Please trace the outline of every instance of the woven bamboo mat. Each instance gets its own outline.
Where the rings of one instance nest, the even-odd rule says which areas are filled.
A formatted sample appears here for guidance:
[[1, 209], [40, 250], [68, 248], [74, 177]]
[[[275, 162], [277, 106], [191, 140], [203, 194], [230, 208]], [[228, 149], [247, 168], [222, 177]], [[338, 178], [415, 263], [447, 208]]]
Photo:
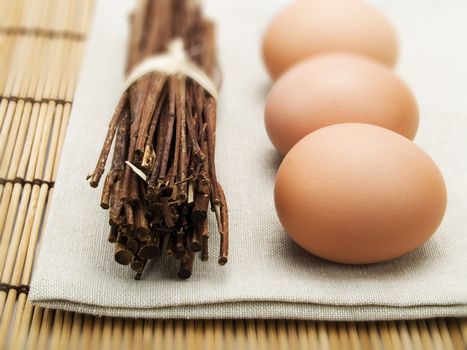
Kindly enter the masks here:
[[35, 251], [53, 188], [55, 176], [72, 104], [72, 100], [93, 7], [93, 0], [0, 0], [0, 274], [0, 348], [65, 349], [175, 348], [278, 349], [320, 348], [327, 349], [467, 349], [467, 319], [438, 319], [414, 321], [372, 322], [367, 323], [298, 321], [288, 320], [267, 321], [261, 320], [201, 320], [197, 321], [171, 320], [130, 320], [114, 318], [103, 318], [31, 306], [27, 298]]

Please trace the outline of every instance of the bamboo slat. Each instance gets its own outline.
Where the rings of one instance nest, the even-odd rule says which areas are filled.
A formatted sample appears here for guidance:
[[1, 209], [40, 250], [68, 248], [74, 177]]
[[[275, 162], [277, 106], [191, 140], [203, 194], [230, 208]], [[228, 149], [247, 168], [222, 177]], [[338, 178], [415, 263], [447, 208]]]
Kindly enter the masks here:
[[28, 286], [32, 271], [34, 256], [51, 196], [70, 114], [72, 101], [93, 6], [93, 0], [0, 0], [0, 283], [0, 348], [29, 349], [157, 349], [164, 348], [187, 349], [363, 349], [467, 349], [467, 319], [440, 319], [409, 321], [371, 322], [334, 322], [279, 320], [138, 320], [93, 316], [36, 307], [27, 300]]

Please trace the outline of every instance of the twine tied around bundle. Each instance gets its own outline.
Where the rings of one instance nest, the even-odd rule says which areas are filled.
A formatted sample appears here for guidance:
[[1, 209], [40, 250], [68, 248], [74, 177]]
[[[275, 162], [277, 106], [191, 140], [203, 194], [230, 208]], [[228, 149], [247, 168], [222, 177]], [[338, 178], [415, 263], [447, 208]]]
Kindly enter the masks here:
[[147, 74], [154, 72], [159, 72], [169, 75], [182, 74], [192, 79], [202, 87], [215, 99], [217, 99], [218, 93], [216, 85], [195, 63], [190, 60], [184, 48], [183, 41], [181, 38], [174, 38], [167, 46], [167, 51], [161, 54], [150, 56], [134, 67], [129, 74], [123, 86], [123, 91], [125, 91], [134, 83], [139, 79]]

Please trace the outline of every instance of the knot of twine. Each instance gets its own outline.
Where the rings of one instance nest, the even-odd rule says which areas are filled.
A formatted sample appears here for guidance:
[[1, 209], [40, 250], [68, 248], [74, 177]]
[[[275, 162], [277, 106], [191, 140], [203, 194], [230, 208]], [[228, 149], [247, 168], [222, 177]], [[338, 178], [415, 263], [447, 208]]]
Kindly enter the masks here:
[[154, 72], [160, 72], [169, 75], [182, 74], [192, 79], [205, 89], [213, 98], [217, 99], [218, 92], [215, 84], [195, 63], [190, 60], [184, 48], [183, 41], [181, 38], [176, 38], [169, 43], [166, 52], [148, 57], [132, 69], [125, 82], [123, 88], [125, 91], [134, 83], [139, 79], [147, 74]]

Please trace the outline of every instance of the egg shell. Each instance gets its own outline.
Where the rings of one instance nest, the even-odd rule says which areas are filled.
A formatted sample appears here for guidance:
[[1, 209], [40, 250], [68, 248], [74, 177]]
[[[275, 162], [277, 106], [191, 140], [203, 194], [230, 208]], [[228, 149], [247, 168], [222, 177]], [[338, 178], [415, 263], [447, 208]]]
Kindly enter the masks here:
[[395, 65], [398, 53], [397, 38], [394, 28], [384, 15], [372, 5], [360, 0], [298, 0], [293, 2], [275, 17], [271, 22], [264, 35], [262, 45], [263, 59], [272, 78], [276, 79], [289, 68], [300, 61], [308, 57], [330, 51], [347, 51], [366, 55], [391, 67]]
[[275, 203], [280, 222], [293, 240], [308, 251], [324, 259], [347, 264], [361, 264], [381, 262], [401, 256], [415, 249], [431, 237], [441, 222], [446, 208], [446, 188], [441, 172], [429, 156], [418, 146], [398, 134], [383, 128], [367, 124], [349, 123], [325, 127], [307, 136], [294, 146], [284, 159], [278, 171], [274, 191]]
[[364, 122], [388, 128], [410, 139], [414, 138], [418, 127], [419, 115], [418, 107], [415, 97], [407, 85], [391, 70], [385, 66], [361, 56], [349, 54], [327, 54], [306, 60], [293, 68], [280, 78], [273, 86], [267, 98], [265, 109], [265, 124], [270, 140], [280, 153], [284, 154], [303, 137], [313, 131], [333, 124], [351, 122]]

